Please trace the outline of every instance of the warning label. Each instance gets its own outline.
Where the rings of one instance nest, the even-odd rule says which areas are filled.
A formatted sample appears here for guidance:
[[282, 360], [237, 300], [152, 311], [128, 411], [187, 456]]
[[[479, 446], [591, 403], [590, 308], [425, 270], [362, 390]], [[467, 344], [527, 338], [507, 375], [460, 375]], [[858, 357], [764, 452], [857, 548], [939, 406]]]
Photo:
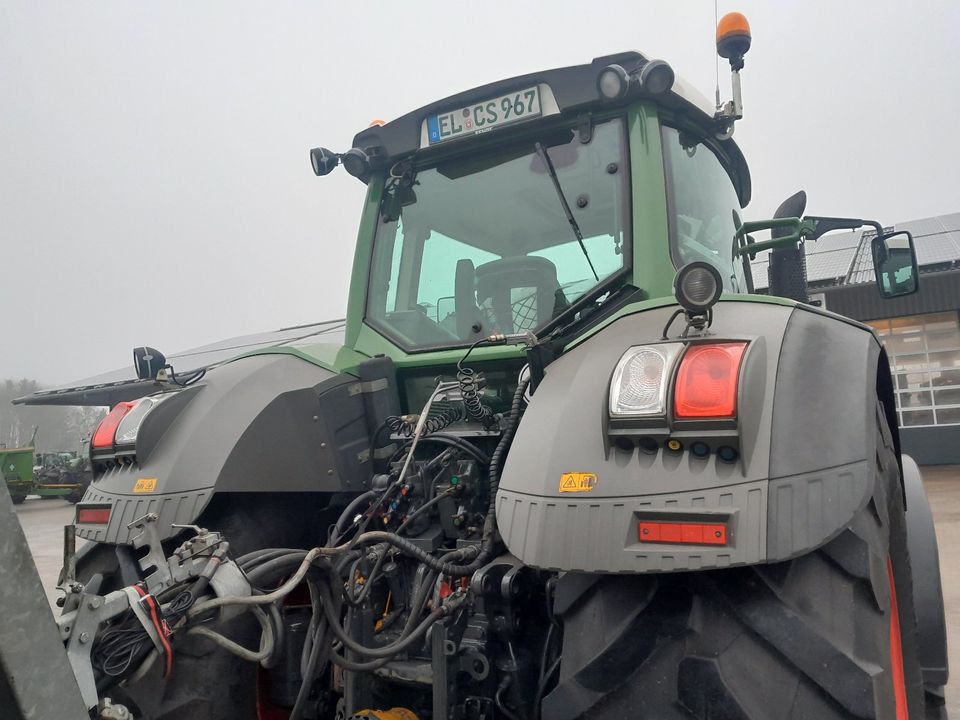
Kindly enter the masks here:
[[157, 478], [141, 478], [136, 481], [133, 491], [135, 493], [151, 493], [155, 491], [157, 486]]
[[597, 474], [591, 473], [573, 472], [575, 473], [565, 473], [561, 475], [559, 487], [559, 492], [564, 493], [579, 493], [592, 491], [597, 482]]

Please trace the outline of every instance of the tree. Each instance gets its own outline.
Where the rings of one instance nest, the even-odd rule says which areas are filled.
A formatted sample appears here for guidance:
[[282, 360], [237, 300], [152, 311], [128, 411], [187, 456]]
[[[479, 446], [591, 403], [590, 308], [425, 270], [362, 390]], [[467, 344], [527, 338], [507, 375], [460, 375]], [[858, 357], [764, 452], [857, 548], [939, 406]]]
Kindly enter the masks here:
[[35, 444], [39, 452], [77, 451], [82, 438], [89, 438], [96, 426], [105, 414], [106, 408], [53, 406], [16, 406], [12, 404], [13, 400], [43, 389], [39, 383], [32, 379], [0, 380], [0, 446], [21, 447], [29, 443], [35, 427], [38, 428]]

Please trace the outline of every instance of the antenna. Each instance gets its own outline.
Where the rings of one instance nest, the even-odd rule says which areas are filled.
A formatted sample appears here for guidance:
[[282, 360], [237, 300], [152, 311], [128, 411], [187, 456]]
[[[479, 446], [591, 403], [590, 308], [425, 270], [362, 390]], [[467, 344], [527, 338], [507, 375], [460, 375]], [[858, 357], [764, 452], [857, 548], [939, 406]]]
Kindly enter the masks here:
[[[718, 111], [722, 108], [719, 79], [719, 55], [715, 53], [715, 67], [716, 89], [715, 91], [716, 107]], [[714, 23], [713, 28], [715, 29], [718, 24], [718, 0], [714, 0]]]

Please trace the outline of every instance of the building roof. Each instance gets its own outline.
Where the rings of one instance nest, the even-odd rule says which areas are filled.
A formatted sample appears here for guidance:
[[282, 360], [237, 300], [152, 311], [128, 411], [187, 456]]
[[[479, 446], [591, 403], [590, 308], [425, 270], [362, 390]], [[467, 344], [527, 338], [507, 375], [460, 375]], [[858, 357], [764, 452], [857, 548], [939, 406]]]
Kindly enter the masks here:
[[[807, 276], [808, 284], [813, 287], [827, 287], [874, 282], [874, 275], [870, 241], [876, 234], [871, 228], [830, 234], [806, 245]], [[960, 267], [960, 212], [899, 223], [887, 230], [908, 231], [914, 236], [920, 272], [930, 272]], [[760, 290], [768, 287], [768, 251], [757, 257], [751, 264], [755, 287]]]

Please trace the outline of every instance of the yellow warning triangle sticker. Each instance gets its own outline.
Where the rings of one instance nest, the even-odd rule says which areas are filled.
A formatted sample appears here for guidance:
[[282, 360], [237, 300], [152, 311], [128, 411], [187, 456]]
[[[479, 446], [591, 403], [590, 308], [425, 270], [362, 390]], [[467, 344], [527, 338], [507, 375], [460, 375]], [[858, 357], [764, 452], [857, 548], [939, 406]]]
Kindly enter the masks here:
[[577, 473], [565, 473], [561, 475], [559, 487], [559, 492], [564, 493], [575, 493], [588, 492], [592, 490], [597, 481], [597, 475], [592, 473], [575, 472]]

